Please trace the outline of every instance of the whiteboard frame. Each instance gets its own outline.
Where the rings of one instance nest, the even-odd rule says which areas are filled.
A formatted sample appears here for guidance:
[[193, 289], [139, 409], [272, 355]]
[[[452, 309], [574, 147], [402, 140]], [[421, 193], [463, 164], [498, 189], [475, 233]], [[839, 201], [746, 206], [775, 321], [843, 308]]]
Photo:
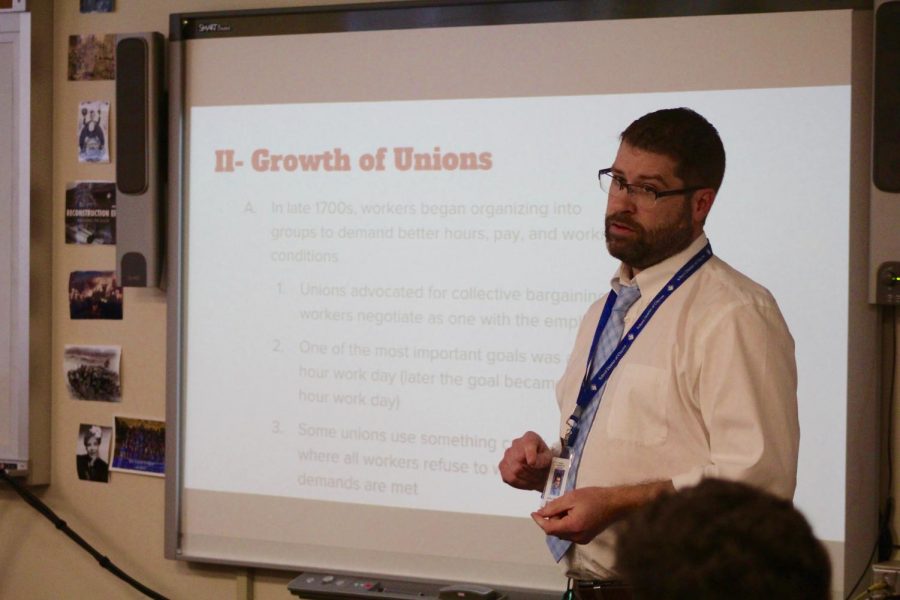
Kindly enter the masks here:
[[9, 320], [10, 363], [4, 367], [9, 369], [10, 385], [8, 398], [0, 397], [0, 403], [7, 404], [2, 409], [9, 419], [0, 419], [0, 461], [12, 474], [21, 475], [27, 474], [29, 455], [29, 359], [30, 203], [30, 116], [31, 14], [26, 12], [16, 13], [0, 13], [0, 43], [12, 43], [14, 52], [12, 106], [0, 110], [12, 109], [11, 193], [9, 200], [9, 219], [0, 230], [1, 236], [10, 236], [12, 249], [10, 263], [0, 267], [10, 269], [11, 281], [10, 314], [0, 317]]
[[[251, 13], [261, 19], [275, 15], [286, 28], [285, 8], [250, 11], [226, 11], [170, 15], [169, 56], [169, 176], [168, 281], [169, 285], [167, 383], [167, 470], [165, 551], [167, 558], [205, 563], [284, 568], [270, 563], [248, 563], [242, 560], [193, 556], [183, 551], [179, 507], [182, 501], [180, 452], [182, 441], [178, 426], [183, 408], [181, 393], [182, 365], [177, 357], [184, 342], [181, 310], [183, 278], [181, 263], [184, 224], [179, 217], [186, 176], [182, 168], [185, 147], [183, 97], [186, 85], [185, 72], [179, 68], [185, 54], [185, 42], [194, 36], [202, 19], [207, 37], [229, 37], [228, 19]], [[865, 562], [877, 534], [877, 462], [877, 437], [878, 417], [871, 402], [876, 376], [864, 366], [871, 363], [871, 333], [876, 322], [873, 307], [861, 300], [866, 286], [864, 277], [861, 285], [850, 285], [850, 326], [847, 411], [848, 425], [845, 440], [847, 455], [845, 465], [836, 467], [846, 470], [846, 514], [844, 543], [829, 546], [834, 566], [834, 589], [843, 589], [845, 580], [849, 586], [865, 567]], [[867, 149], [869, 121], [867, 95], [870, 91], [871, 5], [853, 0], [836, 4], [785, 2], [776, 11], [751, 0], [724, 7], [703, 1], [689, 7], [652, 7], [630, 12], [631, 5], [623, 2], [583, 3], [566, 0], [553, 1], [558, 6], [576, 8], [573, 19], [605, 19], [674, 16], [667, 11], [676, 11], [680, 17], [692, 14], [716, 14], [853, 9], [853, 111], [851, 141], [855, 149]], [[295, 19], [322, 20], [323, 28], [340, 23], [363, 29], [389, 28], [386, 11], [403, 8], [425, 10], [432, 19], [427, 27], [456, 26], [467, 18], [506, 4], [508, 9], [522, 8], [528, 17], [538, 21], [545, 16], [542, 0], [499, 2], [484, 0], [451, 5], [447, 0], [403, 3], [394, 2], [359, 5], [308, 6], [293, 10]], [[868, 239], [868, 202], [851, 203], [850, 277], [854, 277], [865, 260], [859, 241]], [[868, 150], [854, 153], [851, 163], [851, 196], [864, 198], [868, 188]], [[328, 20], [328, 12], [354, 10], [359, 11], [355, 19]], [[449, 24], [437, 25], [437, 16], [454, 14]], [[411, 18], [395, 28], [413, 28]]]

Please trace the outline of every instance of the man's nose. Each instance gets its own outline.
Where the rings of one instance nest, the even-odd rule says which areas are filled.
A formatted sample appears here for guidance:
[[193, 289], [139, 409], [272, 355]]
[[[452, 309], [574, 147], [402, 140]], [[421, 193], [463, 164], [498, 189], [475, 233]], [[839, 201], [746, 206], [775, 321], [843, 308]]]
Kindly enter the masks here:
[[612, 214], [621, 212], [632, 213], [636, 212], [636, 205], [634, 197], [631, 193], [627, 193], [623, 189], [623, 193], [616, 195], [610, 194], [608, 195], [607, 214]]

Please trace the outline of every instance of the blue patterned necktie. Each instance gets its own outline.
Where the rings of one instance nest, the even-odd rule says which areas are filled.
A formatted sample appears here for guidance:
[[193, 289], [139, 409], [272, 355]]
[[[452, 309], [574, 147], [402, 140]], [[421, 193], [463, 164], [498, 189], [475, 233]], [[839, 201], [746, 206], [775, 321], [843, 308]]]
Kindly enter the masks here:
[[[616, 348], [622, 338], [624, 327], [624, 317], [628, 310], [640, 296], [640, 289], [636, 286], [621, 286], [610, 316], [600, 336], [594, 356], [592, 377], [603, 365]], [[569, 492], [574, 488], [582, 451], [599, 405], [603, 389], [599, 389], [579, 419], [579, 432], [570, 456], [571, 463], [565, 491]], [[548, 535], [546, 539], [548, 546], [557, 563], [570, 547], [572, 542]]]

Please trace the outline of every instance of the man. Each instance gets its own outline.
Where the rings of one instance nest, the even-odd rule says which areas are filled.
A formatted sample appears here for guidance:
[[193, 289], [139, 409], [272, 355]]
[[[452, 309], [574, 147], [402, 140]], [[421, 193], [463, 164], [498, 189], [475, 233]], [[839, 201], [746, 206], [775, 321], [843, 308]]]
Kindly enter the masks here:
[[616, 570], [631, 586], [635, 600], [754, 600], [759, 599], [826, 600], [830, 599], [831, 567], [825, 547], [816, 539], [808, 522], [792, 503], [745, 484], [717, 479], [706, 479], [697, 486], [660, 497], [632, 514], [626, 521], [617, 542]]
[[[794, 344], [772, 294], [712, 255], [703, 228], [724, 176], [725, 152], [716, 129], [701, 116], [686, 108], [660, 110], [635, 120], [622, 134], [620, 147], [611, 168], [600, 171], [601, 184], [608, 192], [605, 228], [608, 252], [622, 261], [608, 295], [590, 307], [582, 321], [567, 368], [556, 388], [561, 413], [560, 442], [549, 445], [532, 431], [514, 441], [500, 463], [501, 478], [513, 488], [544, 490], [552, 461], [569, 459], [576, 488], [549, 502], [531, 516], [548, 535], [548, 544], [575, 583], [575, 593], [585, 598], [617, 576], [613, 569], [614, 534], [610, 526], [661, 494], [698, 483], [705, 476], [749, 482], [788, 499], [794, 494], [799, 439]], [[616, 317], [626, 334], [607, 364], [607, 353], [588, 363], [608, 327], [617, 342]], [[620, 299], [638, 297], [630, 307], [616, 308]]]

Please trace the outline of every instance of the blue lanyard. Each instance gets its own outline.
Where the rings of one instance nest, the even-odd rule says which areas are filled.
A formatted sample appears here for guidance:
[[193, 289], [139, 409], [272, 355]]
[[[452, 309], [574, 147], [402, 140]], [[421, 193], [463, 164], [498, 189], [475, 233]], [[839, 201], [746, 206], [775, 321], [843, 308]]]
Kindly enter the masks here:
[[594, 376], [590, 376], [593, 366], [594, 355], [602, 332], [607, 324], [617, 297], [613, 290], [609, 293], [594, 335], [589, 354], [585, 374], [580, 389], [576, 407], [567, 421], [568, 432], [563, 439], [563, 447], [572, 448], [579, 433], [579, 420], [585, 409], [607, 382], [613, 371], [663, 302], [670, 296], [713, 255], [711, 245], [708, 243], [683, 266], [675, 274], [646, 307], [637, 320]]

